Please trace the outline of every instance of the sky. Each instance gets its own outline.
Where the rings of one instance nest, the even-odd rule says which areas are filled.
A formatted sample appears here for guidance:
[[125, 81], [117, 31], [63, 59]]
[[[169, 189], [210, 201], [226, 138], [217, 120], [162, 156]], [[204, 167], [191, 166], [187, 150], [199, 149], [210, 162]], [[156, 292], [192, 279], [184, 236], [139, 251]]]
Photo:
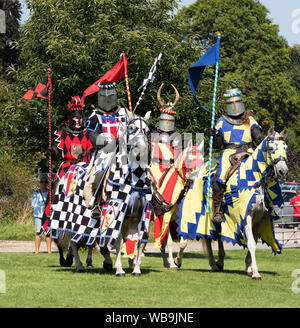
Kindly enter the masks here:
[[[292, 46], [295, 44], [300, 44], [300, 0], [260, 0], [260, 2], [268, 8], [270, 12], [269, 16], [273, 23], [279, 25], [280, 35], [286, 38], [290, 46]], [[29, 16], [29, 12], [24, 4], [25, 2], [24, 0], [20, 0], [23, 6], [23, 10], [22, 23], [23, 23], [27, 20]], [[181, 0], [181, 6], [187, 6], [195, 2], [195, 0]]]

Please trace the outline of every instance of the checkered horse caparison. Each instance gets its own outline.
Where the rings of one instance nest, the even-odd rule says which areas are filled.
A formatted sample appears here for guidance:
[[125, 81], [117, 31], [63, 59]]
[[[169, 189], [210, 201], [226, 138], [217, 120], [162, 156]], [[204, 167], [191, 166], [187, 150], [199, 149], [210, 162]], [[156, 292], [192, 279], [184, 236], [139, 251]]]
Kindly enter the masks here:
[[150, 220], [149, 213], [149, 208], [151, 209], [152, 190], [150, 180], [147, 174], [147, 161], [142, 161], [148, 156], [143, 152], [148, 150], [147, 137], [149, 131], [145, 119], [135, 116], [130, 119], [125, 132], [120, 138], [119, 143], [124, 146], [118, 148], [115, 157], [110, 166], [105, 187], [106, 200], [102, 207], [101, 216], [100, 220], [96, 220], [91, 217], [92, 211], [87, 205], [85, 198], [83, 196], [83, 191], [91, 176], [92, 168], [97, 162], [97, 157], [101, 155], [101, 150], [93, 154], [92, 159], [90, 163], [78, 163], [70, 168], [67, 174], [62, 178], [58, 189], [59, 193], [54, 197], [52, 206], [53, 210], [50, 220], [49, 226], [52, 237], [56, 238], [58, 230], [70, 231], [74, 234], [72, 240], [78, 242], [82, 236], [89, 236], [88, 244], [92, 244], [96, 238], [100, 238], [100, 246], [107, 242], [109, 246], [114, 246], [116, 240], [119, 236], [129, 203], [136, 198], [143, 198], [145, 203], [140, 220], [139, 231], [140, 240], [146, 241], [148, 237], [148, 232]]

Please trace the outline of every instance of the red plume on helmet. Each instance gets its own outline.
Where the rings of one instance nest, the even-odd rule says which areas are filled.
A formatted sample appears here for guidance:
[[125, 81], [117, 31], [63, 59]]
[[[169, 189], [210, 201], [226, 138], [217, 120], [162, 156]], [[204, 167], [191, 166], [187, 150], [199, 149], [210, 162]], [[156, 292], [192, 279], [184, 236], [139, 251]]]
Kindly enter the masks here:
[[73, 111], [84, 110], [85, 105], [80, 103], [81, 101], [80, 97], [78, 96], [72, 96], [71, 99], [71, 104], [68, 104], [68, 106], [69, 110]]
[[68, 108], [70, 111], [68, 115], [68, 126], [73, 130], [79, 130], [77, 129], [76, 129], [76, 125], [73, 119], [73, 118], [77, 117], [79, 119], [83, 118], [83, 114], [82, 112], [84, 109], [85, 105], [80, 103], [81, 100], [79, 96], [74, 96], [72, 97], [71, 98], [71, 104], [68, 104]]

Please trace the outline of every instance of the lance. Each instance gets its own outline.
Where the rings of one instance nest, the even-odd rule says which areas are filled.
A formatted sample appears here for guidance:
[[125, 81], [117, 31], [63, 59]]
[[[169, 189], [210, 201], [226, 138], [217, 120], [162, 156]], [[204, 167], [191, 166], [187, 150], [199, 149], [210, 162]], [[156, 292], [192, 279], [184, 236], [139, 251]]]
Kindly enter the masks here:
[[142, 84], [138, 89], [138, 90], [142, 87], [143, 87], [142, 91], [138, 100], [134, 108], [133, 112], [135, 112], [141, 101], [147, 88], [149, 82], [151, 82], [151, 84], [154, 80], [155, 76], [154, 76], [157, 69], [157, 66], [163, 54], [166, 47], [165, 44], [162, 48], [162, 49], [158, 56], [156, 57], [154, 62], [150, 69], [150, 70], [147, 77], [144, 79]]
[[[209, 143], [209, 149], [208, 170], [207, 190], [206, 195], [206, 212], [210, 212], [210, 207], [211, 185], [211, 180], [212, 162], [212, 158], [213, 140], [213, 136], [210, 136]], [[216, 101], [217, 87], [218, 79], [219, 63], [219, 59], [216, 61], [215, 72], [214, 88], [213, 93], [212, 112], [211, 125], [211, 129], [213, 129], [215, 124], [215, 119]], [[217, 32], [217, 36], [220, 41], [221, 35], [222, 34], [218, 33]]]

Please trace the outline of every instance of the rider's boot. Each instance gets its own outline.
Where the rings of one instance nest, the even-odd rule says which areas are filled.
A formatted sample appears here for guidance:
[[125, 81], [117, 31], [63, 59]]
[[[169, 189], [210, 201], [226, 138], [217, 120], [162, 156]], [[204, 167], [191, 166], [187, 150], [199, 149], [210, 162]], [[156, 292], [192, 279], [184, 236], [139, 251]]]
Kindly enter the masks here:
[[222, 202], [223, 198], [226, 188], [226, 186], [222, 184], [217, 181], [214, 181], [213, 186], [213, 200], [214, 212], [214, 216], [212, 220], [214, 222], [218, 222], [218, 223], [222, 222], [223, 218], [223, 214], [224, 214], [222, 206]]

